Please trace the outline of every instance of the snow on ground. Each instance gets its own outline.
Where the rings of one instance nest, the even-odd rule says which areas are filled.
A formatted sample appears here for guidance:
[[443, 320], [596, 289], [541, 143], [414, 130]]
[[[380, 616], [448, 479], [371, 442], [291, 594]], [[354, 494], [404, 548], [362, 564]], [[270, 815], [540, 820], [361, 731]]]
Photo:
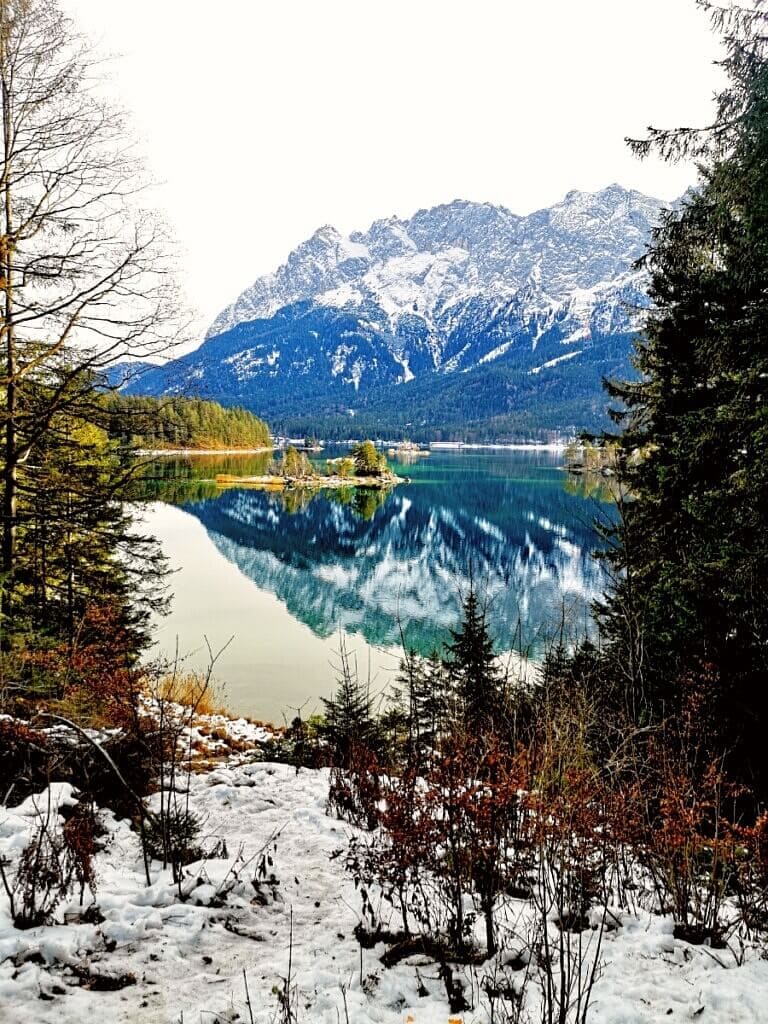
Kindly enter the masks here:
[[[58, 910], [59, 925], [19, 931], [11, 926], [5, 896], [0, 897], [0, 1020], [20, 1024], [82, 1024], [86, 1021], [194, 1024], [250, 1020], [244, 978], [247, 982], [253, 1020], [261, 1024], [278, 1018], [277, 996], [288, 972], [291, 926], [293, 937], [291, 969], [299, 1022], [334, 1024], [345, 1021], [345, 1000], [350, 1024], [470, 1024], [488, 1021], [487, 1005], [476, 997], [484, 967], [458, 969], [475, 992], [475, 1009], [451, 1014], [436, 965], [419, 956], [388, 970], [379, 963], [384, 946], [361, 952], [353, 934], [360, 902], [336, 852], [345, 846], [351, 828], [325, 814], [328, 770], [296, 770], [284, 764], [255, 762], [220, 766], [190, 779], [190, 808], [204, 818], [208, 846], [224, 837], [228, 856], [189, 865], [182, 903], [168, 874], [154, 863], [149, 888], [145, 882], [138, 838], [125, 820], [100, 812], [106, 832], [97, 861], [97, 902], [104, 919], [100, 924], [79, 922], [75, 903]], [[603, 949], [604, 970], [596, 985], [589, 1020], [595, 1024], [696, 1020], [704, 1024], [761, 1024], [768, 1019], [768, 961], [752, 948], [741, 967], [729, 952], [688, 945], [673, 938], [671, 919], [620, 913], [621, 927], [605, 935]], [[0, 811], [0, 856], [13, 863], [34, 825], [36, 806], [47, 806], [47, 794]], [[258, 854], [277, 832], [276, 851], [266, 873], [273, 872], [280, 884], [253, 886]], [[94, 977], [134, 974], [137, 982], [117, 991], [95, 991]], [[50, 787], [53, 807], [77, 799], [67, 784]], [[226, 901], [215, 897], [229, 889]]]

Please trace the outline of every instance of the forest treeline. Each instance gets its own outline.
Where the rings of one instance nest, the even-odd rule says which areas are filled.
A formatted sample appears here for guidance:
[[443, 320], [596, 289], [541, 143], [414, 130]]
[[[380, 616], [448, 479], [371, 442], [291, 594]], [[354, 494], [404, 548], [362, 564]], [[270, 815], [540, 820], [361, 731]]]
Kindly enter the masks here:
[[110, 392], [104, 396], [105, 406], [110, 415], [109, 433], [131, 447], [155, 450], [188, 448], [210, 450], [235, 448], [250, 449], [266, 449], [272, 446], [269, 427], [255, 415], [240, 407], [223, 407], [216, 402], [186, 397], [170, 397], [162, 398], [131, 396]]
[[99, 376], [65, 358], [47, 361], [45, 381], [28, 374], [16, 393], [17, 408], [25, 411], [14, 427], [15, 442], [27, 451], [14, 472], [13, 565], [3, 580], [2, 642], [6, 657], [12, 656], [18, 678], [35, 677], [44, 691], [44, 667], [38, 652], [47, 651], [54, 693], [63, 667], [53, 668], [55, 650], [67, 662], [79, 644], [98, 642], [132, 660], [149, 641], [150, 615], [165, 608], [164, 560], [156, 543], [133, 526], [132, 504], [150, 495], [146, 480], [158, 471], [134, 455], [140, 448], [269, 448], [270, 440], [268, 426], [248, 412], [194, 399], [127, 398], [102, 391]]

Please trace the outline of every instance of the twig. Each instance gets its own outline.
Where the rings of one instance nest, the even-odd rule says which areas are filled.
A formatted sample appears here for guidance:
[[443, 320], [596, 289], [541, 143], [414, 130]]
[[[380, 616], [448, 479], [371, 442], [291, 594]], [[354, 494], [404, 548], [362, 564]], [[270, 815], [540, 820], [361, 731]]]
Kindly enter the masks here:
[[249, 1014], [250, 1024], [254, 1024], [253, 1012], [249, 992], [246, 971], [243, 967], [243, 975], [246, 999], [246, 1004], [248, 1008]]
[[79, 734], [86, 742], [97, 750], [106, 761], [118, 780], [135, 803], [139, 813], [142, 830], [142, 852], [147, 886], [151, 886], [151, 880], [148, 855], [145, 842], [145, 824], [148, 818], [152, 818], [143, 801], [127, 782], [112, 758], [106, 750], [94, 739], [88, 735], [86, 731], [67, 718], [52, 713], [42, 712], [39, 717], [46, 718], [63, 723]]
[[290, 912], [289, 950], [288, 970], [286, 984], [286, 997], [288, 1009], [288, 1020], [291, 1021], [293, 1015], [291, 1008], [291, 998], [290, 994], [291, 988], [292, 963], [293, 941], [293, 908], [291, 903]]
[[344, 1008], [345, 1016], [345, 1024], [350, 1024], [346, 993], [346, 985], [342, 984], [340, 986], [341, 990]]

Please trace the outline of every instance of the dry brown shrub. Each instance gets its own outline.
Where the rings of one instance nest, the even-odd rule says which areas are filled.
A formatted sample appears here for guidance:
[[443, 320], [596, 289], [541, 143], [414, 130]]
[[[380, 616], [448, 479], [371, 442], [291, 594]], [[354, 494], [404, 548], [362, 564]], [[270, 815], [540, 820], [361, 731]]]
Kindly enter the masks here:
[[224, 693], [221, 685], [199, 673], [190, 672], [188, 673], [169, 673], [151, 685], [153, 695], [165, 701], [178, 704], [193, 711], [197, 715], [203, 716], [224, 715], [228, 714], [224, 705]]
[[96, 840], [98, 829], [94, 806], [80, 801], [63, 826], [62, 835], [74, 881], [79, 885], [79, 900], [82, 907], [86, 885], [95, 896], [96, 878], [94, 867], [94, 858], [97, 851]]
[[103, 608], [88, 608], [71, 647], [64, 643], [42, 650], [28, 650], [17, 656], [18, 689], [22, 690], [26, 699], [26, 712], [31, 718], [36, 711], [50, 712], [71, 720], [83, 727], [124, 727], [130, 722], [142, 687], [143, 670], [136, 665], [135, 642], [122, 623], [119, 613], [108, 606]]
[[378, 826], [380, 813], [379, 804], [382, 795], [381, 786], [381, 769], [376, 756], [369, 748], [361, 744], [353, 744], [350, 749], [347, 761], [347, 767], [332, 767], [327, 805], [327, 810], [338, 817], [360, 827], [372, 830]]
[[44, 787], [48, 777], [52, 755], [46, 735], [31, 728], [26, 724], [16, 719], [0, 719], [0, 802], [4, 805], [15, 805], [30, 794]]

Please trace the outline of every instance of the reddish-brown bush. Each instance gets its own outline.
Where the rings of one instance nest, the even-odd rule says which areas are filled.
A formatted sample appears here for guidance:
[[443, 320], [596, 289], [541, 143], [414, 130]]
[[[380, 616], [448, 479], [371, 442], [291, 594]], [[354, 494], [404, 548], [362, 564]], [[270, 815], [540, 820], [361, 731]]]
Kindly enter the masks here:
[[345, 768], [337, 766], [332, 769], [327, 804], [328, 811], [356, 826], [371, 830], [377, 827], [379, 820], [381, 793], [381, 770], [376, 755], [363, 744], [352, 744], [349, 750]]

